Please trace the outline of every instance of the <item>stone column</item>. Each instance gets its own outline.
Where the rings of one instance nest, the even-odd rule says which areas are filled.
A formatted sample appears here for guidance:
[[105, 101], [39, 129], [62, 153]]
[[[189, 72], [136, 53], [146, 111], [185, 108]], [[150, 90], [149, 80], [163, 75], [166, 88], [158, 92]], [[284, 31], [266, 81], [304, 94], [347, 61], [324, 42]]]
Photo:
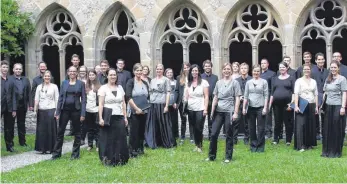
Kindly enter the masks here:
[[65, 50], [61, 49], [59, 49], [59, 54], [60, 70], [60, 81], [64, 81], [65, 79], [66, 74], [65, 63]]
[[[258, 64], [258, 46], [257, 45], [253, 45], [252, 48], [252, 65]], [[249, 67], [252, 68], [252, 66]]]
[[326, 47], [326, 56], [327, 68], [331, 67], [330, 66], [330, 64], [332, 60], [332, 44], [330, 43], [328, 43]]

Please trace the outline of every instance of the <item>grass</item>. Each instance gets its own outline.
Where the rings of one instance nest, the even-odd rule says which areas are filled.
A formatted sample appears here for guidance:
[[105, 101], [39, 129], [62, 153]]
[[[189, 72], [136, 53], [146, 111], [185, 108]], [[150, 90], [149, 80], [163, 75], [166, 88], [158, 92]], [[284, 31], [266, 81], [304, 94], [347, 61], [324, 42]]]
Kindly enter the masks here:
[[[24, 152], [33, 151], [35, 147], [35, 135], [33, 134], [27, 134], [26, 137], [26, 143], [28, 146], [26, 147], [20, 146], [18, 142], [18, 136], [15, 136], [13, 141], [14, 141], [15, 144], [14, 147], [15, 152], [9, 152], [6, 150], [6, 146], [5, 141], [3, 135], [4, 134], [0, 134], [1, 138], [1, 157], [6, 156], [12, 155], [19, 154]], [[70, 136], [65, 136], [64, 140], [66, 141], [70, 141], [74, 138]]]
[[204, 153], [200, 154], [196, 152], [192, 152], [193, 145], [187, 142], [183, 145], [172, 149], [163, 149], [151, 150], [147, 149], [145, 155], [138, 158], [131, 159], [127, 165], [116, 167], [105, 167], [100, 163], [97, 152], [93, 151], [89, 152], [84, 149], [81, 152], [81, 159], [72, 161], [69, 160], [70, 154], [66, 154], [62, 158], [55, 161], [46, 161], [15, 170], [11, 172], [2, 174], [1, 182], [21, 183], [28, 182], [38, 182], [42, 183], [51, 182], [81, 183], [94, 182], [172, 182], [178, 183], [187, 182], [206, 182], [210, 183], [227, 182], [315, 182], [327, 182], [342, 183], [347, 181], [347, 151], [345, 147], [343, 157], [338, 159], [329, 159], [320, 157], [321, 149], [321, 144], [315, 149], [301, 153], [294, 150], [292, 146], [288, 147], [282, 143], [278, 145], [271, 145], [269, 141], [267, 143], [265, 153], [251, 153], [248, 147], [240, 143], [235, 148], [233, 160], [230, 164], [223, 164], [225, 141], [219, 141], [219, 146], [217, 160], [213, 162], [207, 162], [203, 160], [207, 158], [208, 142], [204, 140]]

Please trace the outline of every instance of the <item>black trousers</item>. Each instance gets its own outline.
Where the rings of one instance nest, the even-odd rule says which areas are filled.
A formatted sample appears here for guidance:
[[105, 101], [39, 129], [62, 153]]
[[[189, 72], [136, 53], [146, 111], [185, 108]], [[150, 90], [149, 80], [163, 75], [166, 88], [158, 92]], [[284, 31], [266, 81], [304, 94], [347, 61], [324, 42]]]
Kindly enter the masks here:
[[281, 136], [283, 131], [283, 122], [285, 126], [286, 138], [286, 142], [290, 142], [289, 143], [292, 141], [293, 131], [293, 121], [292, 123], [293, 115], [293, 111], [287, 111], [288, 106], [287, 103], [280, 103], [276, 104], [273, 104], [273, 109], [275, 121], [274, 132], [274, 141], [279, 142]]
[[129, 139], [130, 153], [132, 156], [136, 156], [140, 154], [143, 154], [144, 152], [145, 129], [146, 123], [147, 114], [132, 114], [130, 118], [130, 134]]
[[189, 123], [193, 128], [194, 138], [195, 144], [198, 148], [202, 148], [203, 136], [203, 129], [205, 120], [205, 116], [203, 116], [203, 111], [193, 111], [189, 110], [188, 113], [188, 117]]
[[[180, 103], [179, 108], [178, 108], [181, 120], [181, 139], [185, 139], [186, 128], [187, 122], [187, 115], [184, 115], [183, 110], [183, 103]], [[190, 140], [194, 140], [193, 135], [193, 128], [189, 122], [189, 128]]]
[[266, 115], [262, 115], [262, 113], [263, 107], [249, 107], [248, 110], [247, 115], [247, 119], [249, 127], [250, 135], [250, 150], [253, 152], [264, 152], [265, 148], [265, 123]]
[[96, 123], [97, 119], [97, 114], [99, 113], [92, 113], [86, 112], [86, 115], [85, 120], [82, 124], [81, 140], [85, 140], [85, 138], [88, 132], [88, 145], [89, 147], [93, 147], [93, 142], [95, 139], [96, 143], [96, 147], [98, 147], [98, 137], [99, 127]]
[[214, 120], [214, 122], [212, 125], [212, 132], [210, 141], [209, 152], [209, 156], [210, 160], [214, 160], [216, 159], [217, 147], [218, 139], [220, 131], [223, 125], [225, 125], [224, 126], [226, 130], [226, 144], [225, 155], [225, 159], [231, 160], [232, 159], [233, 151], [233, 129], [231, 123], [231, 114], [228, 112], [216, 112]]
[[27, 111], [27, 108], [23, 107], [18, 107], [16, 113], [17, 121], [18, 135], [19, 139], [19, 143], [20, 145], [24, 145], [26, 142], [25, 136], [26, 134], [25, 120]]
[[5, 111], [1, 113], [1, 117], [3, 117], [4, 121], [4, 138], [6, 145], [7, 150], [15, 145], [14, 144], [13, 140], [14, 138], [14, 118], [12, 116], [12, 112]]
[[233, 125], [233, 138], [234, 144], [236, 144], [238, 140], [238, 136], [240, 124], [243, 124], [244, 126], [244, 140], [249, 140], [249, 132], [248, 123], [246, 119], [246, 115], [243, 115], [242, 112], [242, 107], [239, 109], [238, 118], [235, 122], [234, 120], [232, 127]]
[[178, 122], [178, 110], [174, 108], [172, 107], [174, 106], [169, 106], [169, 108], [168, 108], [171, 120], [172, 126], [172, 130], [174, 138], [177, 139], [179, 137]]
[[57, 138], [52, 155], [52, 157], [61, 157], [62, 152], [62, 148], [64, 139], [64, 135], [68, 121], [69, 121], [70, 119], [73, 126], [74, 133], [73, 131], [74, 138], [74, 140], [71, 157], [74, 158], [79, 158], [80, 154], [81, 134], [81, 124], [80, 120], [81, 112], [79, 111], [69, 111], [63, 110], [60, 115], [59, 121], [59, 125]]
[[[323, 136], [324, 122], [323, 124], [325, 116], [325, 115], [324, 113], [320, 113], [316, 115], [316, 133], [318, 137], [322, 132], [322, 136]], [[319, 117], [319, 116], [321, 117], [321, 122]]]
[[[211, 119], [212, 103], [213, 98], [211, 97], [209, 98], [208, 111], [208, 115], [207, 113], [208, 121], [207, 119], [208, 123], [208, 137], [210, 141], [212, 130], [212, 125], [213, 121]], [[225, 133], [225, 127], [223, 132]]]
[[273, 108], [271, 108], [269, 112], [265, 115], [265, 130], [266, 136], [267, 134], [270, 138], [271, 136], [273, 131], [272, 130], [272, 125], [273, 127], [272, 122], [273, 120], [272, 116], [273, 112]]

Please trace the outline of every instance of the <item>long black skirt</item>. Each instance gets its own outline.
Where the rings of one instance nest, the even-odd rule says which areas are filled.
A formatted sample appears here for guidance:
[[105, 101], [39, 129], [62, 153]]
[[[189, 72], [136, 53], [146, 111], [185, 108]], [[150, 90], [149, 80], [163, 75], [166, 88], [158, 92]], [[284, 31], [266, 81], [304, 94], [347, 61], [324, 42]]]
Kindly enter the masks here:
[[57, 123], [55, 118], [54, 115], [56, 109], [50, 109], [46, 110], [38, 110], [37, 119], [36, 137], [35, 144], [35, 149], [36, 151], [45, 152], [52, 152], [57, 136]]
[[322, 144], [323, 142], [322, 155], [324, 157], [329, 157], [334, 158], [343, 156], [342, 155], [342, 151], [345, 132], [346, 119], [345, 117], [347, 116], [341, 116], [340, 113], [341, 105], [326, 105], [325, 112], [324, 126], [323, 133], [323, 137]]
[[114, 166], [119, 165], [123, 165], [127, 163], [129, 158], [129, 152], [127, 144], [126, 131], [126, 129], [124, 121], [124, 117], [119, 115], [112, 115], [111, 118], [110, 122], [110, 126], [100, 126], [99, 133], [99, 157], [103, 164], [105, 165]]
[[150, 148], [154, 149], [158, 147], [171, 148], [175, 146], [176, 146], [176, 141], [173, 136], [172, 130], [172, 126], [170, 116], [168, 112], [164, 114], [164, 109], [165, 105], [163, 104], [151, 104], [151, 106], [148, 112], [147, 117], [145, 131], [145, 139], [147, 144]]
[[298, 150], [310, 148], [314, 146], [317, 146], [316, 135], [316, 123], [315, 108], [316, 106], [313, 102], [312, 104], [308, 104], [303, 114], [299, 113], [295, 113], [295, 117], [294, 136], [294, 149]]

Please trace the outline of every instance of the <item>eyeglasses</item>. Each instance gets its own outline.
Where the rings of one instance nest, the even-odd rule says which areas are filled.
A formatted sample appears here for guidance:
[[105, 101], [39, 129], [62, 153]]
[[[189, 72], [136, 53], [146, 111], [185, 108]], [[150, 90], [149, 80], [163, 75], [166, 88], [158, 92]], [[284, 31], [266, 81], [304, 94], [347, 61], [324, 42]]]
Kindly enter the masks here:
[[77, 71], [68, 71], [72, 73], [77, 73]]

